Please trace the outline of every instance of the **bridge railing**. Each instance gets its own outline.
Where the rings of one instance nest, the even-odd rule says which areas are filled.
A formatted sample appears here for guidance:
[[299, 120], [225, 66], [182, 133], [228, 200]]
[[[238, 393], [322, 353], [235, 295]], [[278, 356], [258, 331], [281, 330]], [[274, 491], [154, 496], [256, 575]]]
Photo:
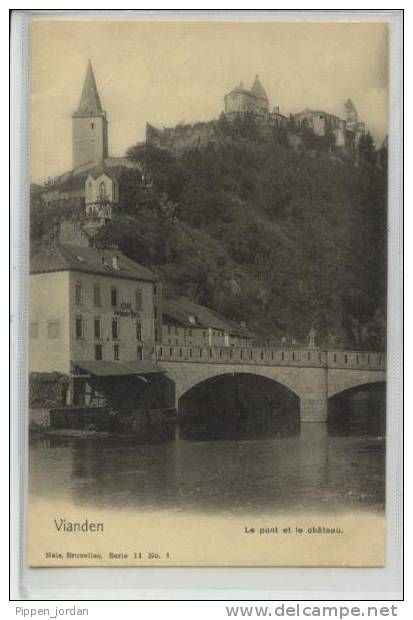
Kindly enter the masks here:
[[313, 349], [285, 349], [254, 347], [243, 348], [232, 347], [200, 346], [158, 345], [156, 351], [158, 361], [165, 361], [203, 363], [244, 364], [248, 365], [295, 366], [301, 366], [384, 370], [386, 365], [385, 355], [376, 352], [338, 351], [325, 351]]
[[386, 357], [385, 353], [364, 351], [346, 351], [340, 350], [338, 351], [327, 351], [327, 361], [328, 367], [363, 369], [384, 370], [386, 369]]

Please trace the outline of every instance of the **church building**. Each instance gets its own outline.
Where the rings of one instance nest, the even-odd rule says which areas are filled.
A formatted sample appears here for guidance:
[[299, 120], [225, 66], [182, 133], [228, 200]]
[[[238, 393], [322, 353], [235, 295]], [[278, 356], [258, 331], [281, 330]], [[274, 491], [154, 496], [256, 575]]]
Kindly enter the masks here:
[[40, 205], [51, 206], [73, 207], [77, 212], [82, 211], [84, 219], [92, 219], [102, 225], [112, 218], [112, 207], [119, 202], [119, 175], [126, 169], [134, 170], [140, 183], [144, 184], [143, 169], [139, 163], [124, 157], [109, 157], [108, 119], [100, 98], [92, 65], [89, 60], [87, 67], [78, 108], [72, 115], [72, 158], [73, 168], [55, 179], [37, 192], [37, 196]]

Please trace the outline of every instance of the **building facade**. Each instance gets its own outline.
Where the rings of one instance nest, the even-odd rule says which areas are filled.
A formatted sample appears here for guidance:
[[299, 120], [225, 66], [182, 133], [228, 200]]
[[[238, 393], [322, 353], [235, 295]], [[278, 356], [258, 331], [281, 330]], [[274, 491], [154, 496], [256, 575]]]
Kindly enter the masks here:
[[334, 140], [334, 144], [339, 147], [345, 147], [352, 151], [355, 149], [361, 137], [365, 132], [365, 124], [358, 121], [358, 114], [355, 106], [349, 98], [344, 105], [344, 119], [324, 111], [306, 109], [294, 115], [294, 122], [299, 126], [309, 128], [318, 136], [332, 136]]
[[138, 362], [137, 372], [145, 373], [145, 363], [154, 359], [155, 345], [161, 342], [162, 332], [162, 287], [158, 278], [148, 270], [127, 258], [116, 247], [94, 248], [72, 242], [76, 240], [73, 235], [69, 243], [56, 243], [54, 247], [43, 250], [31, 260], [30, 281], [29, 357], [30, 372], [59, 372], [70, 376], [72, 381], [69, 399], [73, 402], [82, 402], [89, 384], [86, 379], [78, 376], [80, 368], [87, 372], [92, 361], [93, 374], [99, 376], [100, 369], [112, 369], [115, 374], [127, 374], [128, 364]]
[[110, 170], [107, 170], [103, 161], [87, 176], [85, 183], [85, 215], [86, 219], [95, 219], [99, 224], [103, 225], [112, 219], [112, 206], [119, 202], [119, 184], [115, 175], [111, 174]]
[[166, 345], [230, 347], [247, 347], [252, 345], [253, 336], [245, 329], [226, 319], [210, 309], [185, 298], [172, 299], [164, 300], [163, 309], [162, 342]]
[[242, 82], [231, 91], [224, 97], [225, 109], [225, 114], [230, 120], [238, 116], [243, 116], [249, 113], [256, 117], [267, 118], [269, 111], [269, 101], [265, 91], [257, 74], [252, 87], [250, 90], [245, 89]]

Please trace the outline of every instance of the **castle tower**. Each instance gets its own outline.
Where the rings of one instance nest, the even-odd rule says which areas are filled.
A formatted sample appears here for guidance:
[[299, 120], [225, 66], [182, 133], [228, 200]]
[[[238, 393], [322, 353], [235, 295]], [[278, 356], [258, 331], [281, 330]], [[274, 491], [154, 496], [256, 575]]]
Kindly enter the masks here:
[[97, 162], [108, 157], [108, 122], [106, 118], [106, 113], [102, 108], [91, 63], [89, 60], [82, 92], [78, 110], [72, 115], [73, 125], [72, 141], [73, 147], [73, 169], [89, 162]]
[[350, 98], [345, 103], [344, 107], [345, 109], [345, 119], [347, 123], [347, 128], [351, 131], [355, 131], [358, 121], [358, 115], [357, 110]]
[[254, 83], [251, 89], [251, 94], [256, 98], [257, 102], [257, 112], [266, 114], [269, 110], [269, 103], [267, 95], [261, 83], [257, 74], [255, 78]]

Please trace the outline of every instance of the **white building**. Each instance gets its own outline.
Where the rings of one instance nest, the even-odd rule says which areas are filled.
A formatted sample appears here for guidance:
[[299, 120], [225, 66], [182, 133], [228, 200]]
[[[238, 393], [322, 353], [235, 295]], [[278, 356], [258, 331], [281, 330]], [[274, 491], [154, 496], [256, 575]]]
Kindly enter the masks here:
[[83, 403], [88, 392], [95, 389], [93, 378], [141, 375], [158, 371], [151, 361], [154, 357], [154, 348], [161, 338], [162, 297], [161, 284], [156, 276], [147, 269], [124, 256], [116, 247], [102, 248], [89, 247], [87, 236], [76, 223], [63, 227], [65, 243], [60, 241], [51, 247], [44, 249], [31, 260], [30, 275], [29, 364], [31, 372], [61, 372], [71, 377], [70, 402]]

